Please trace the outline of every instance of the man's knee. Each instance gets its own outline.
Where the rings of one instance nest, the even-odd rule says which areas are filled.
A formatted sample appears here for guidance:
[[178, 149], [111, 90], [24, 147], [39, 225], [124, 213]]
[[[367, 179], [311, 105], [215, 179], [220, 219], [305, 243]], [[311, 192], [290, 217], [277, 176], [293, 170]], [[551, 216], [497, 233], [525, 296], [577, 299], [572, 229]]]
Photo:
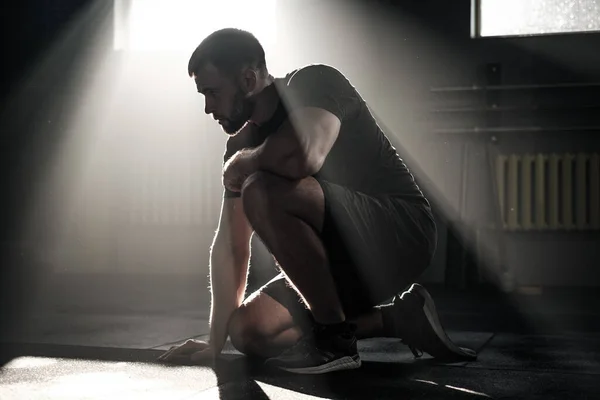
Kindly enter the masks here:
[[249, 312], [243, 306], [234, 311], [229, 323], [229, 334], [231, 342], [235, 349], [246, 355], [260, 355], [262, 352], [260, 347], [265, 341], [265, 334], [261, 330], [257, 323], [259, 321], [254, 321]]
[[293, 181], [265, 171], [258, 171], [247, 178], [242, 187], [242, 199], [246, 216], [256, 230], [258, 224], [270, 222], [270, 217], [281, 212], [288, 212], [304, 220], [320, 232], [322, 226], [324, 213], [324, 194], [319, 183], [313, 177], [307, 177], [301, 180]]
[[243, 184], [241, 192], [245, 213], [251, 223], [263, 220], [267, 217], [267, 214], [275, 210], [281, 205], [278, 194], [282, 191], [282, 178], [268, 172], [258, 171], [248, 177]]
[[241, 195], [244, 202], [253, 202], [265, 196], [268, 192], [268, 188], [272, 179], [273, 175], [269, 173], [261, 171], [258, 171], [247, 177], [242, 186], [241, 191]]

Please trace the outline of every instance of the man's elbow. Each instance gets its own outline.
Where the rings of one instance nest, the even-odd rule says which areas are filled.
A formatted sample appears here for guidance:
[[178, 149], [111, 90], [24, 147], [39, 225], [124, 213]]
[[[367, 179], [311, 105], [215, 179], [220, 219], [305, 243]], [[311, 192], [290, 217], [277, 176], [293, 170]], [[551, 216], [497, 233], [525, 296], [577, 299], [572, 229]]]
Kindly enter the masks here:
[[316, 153], [305, 153], [298, 156], [296, 164], [298, 172], [299, 179], [314, 175], [320, 171], [322, 167], [325, 160], [325, 157], [320, 154]]
[[316, 174], [321, 170], [324, 160], [324, 159], [320, 157], [316, 157], [314, 158], [310, 158], [305, 161], [304, 166], [304, 171], [306, 174], [306, 176], [312, 176]]
[[314, 154], [310, 154], [298, 151], [293, 154], [291, 154], [278, 165], [276, 169], [276, 174], [277, 174], [291, 180], [299, 180], [314, 175], [319, 172], [324, 162], [325, 158]]

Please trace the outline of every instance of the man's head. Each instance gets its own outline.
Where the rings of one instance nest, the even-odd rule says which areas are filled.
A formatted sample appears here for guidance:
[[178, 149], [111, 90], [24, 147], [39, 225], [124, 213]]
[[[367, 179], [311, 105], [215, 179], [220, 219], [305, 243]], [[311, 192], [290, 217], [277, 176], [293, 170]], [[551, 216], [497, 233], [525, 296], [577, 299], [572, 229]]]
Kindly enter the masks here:
[[199, 92], [205, 96], [205, 113], [213, 115], [214, 119], [218, 120], [225, 132], [229, 134], [235, 134], [244, 126], [251, 116], [254, 108], [253, 96], [262, 90], [265, 86], [269, 76], [266, 65], [264, 49], [254, 35], [240, 29], [228, 28], [214, 32], [203, 40], [193, 53], [188, 63], [188, 74], [194, 78]]

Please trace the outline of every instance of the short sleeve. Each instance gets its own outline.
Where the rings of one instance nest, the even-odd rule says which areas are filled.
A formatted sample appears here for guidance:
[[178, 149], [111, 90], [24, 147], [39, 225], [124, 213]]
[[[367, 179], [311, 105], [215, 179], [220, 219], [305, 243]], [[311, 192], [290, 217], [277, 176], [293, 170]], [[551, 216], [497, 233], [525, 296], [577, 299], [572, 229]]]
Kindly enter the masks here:
[[299, 107], [316, 107], [325, 109], [338, 117], [342, 121], [350, 117], [359, 109], [360, 103], [360, 99], [356, 90], [342, 73], [338, 70], [330, 66], [322, 64], [314, 64], [302, 68], [291, 74], [286, 84], [285, 98], [288, 103], [288, 107], [292, 110]]

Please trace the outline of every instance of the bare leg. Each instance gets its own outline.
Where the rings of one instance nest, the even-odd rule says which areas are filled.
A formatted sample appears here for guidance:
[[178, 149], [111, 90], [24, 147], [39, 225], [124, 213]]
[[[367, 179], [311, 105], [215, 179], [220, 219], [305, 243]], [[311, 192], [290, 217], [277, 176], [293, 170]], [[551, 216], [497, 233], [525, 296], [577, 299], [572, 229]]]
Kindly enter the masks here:
[[303, 335], [301, 328], [296, 325], [289, 311], [277, 301], [259, 290], [248, 297], [241, 307], [236, 310], [229, 321], [229, 335], [234, 348], [247, 355], [265, 358], [273, 357], [279, 354], [284, 350], [294, 345]]
[[242, 190], [242, 197], [247, 217], [253, 228], [274, 256], [289, 279], [309, 307], [316, 321], [323, 324], [330, 324], [344, 321], [345, 317], [329, 267], [327, 254], [319, 235], [321, 231], [324, 218], [324, 195], [318, 182], [311, 177], [296, 181], [291, 181], [266, 172], [258, 172], [247, 179]]
[[380, 308], [374, 308], [366, 314], [360, 316], [353, 321], [352, 322], [357, 326], [356, 335], [357, 339], [363, 339], [370, 338], [387, 336], [384, 327], [383, 322], [382, 313]]
[[[231, 341], [238, 350], [247, 355], [263, 358], [275, 357], [298, 342], [304, 333], [300, 327], [295, 324], [289, 311], [268, 295], [260, 292], [250, 297], [247, 302], [234, 313], [230, 323], [230, 333]], [[447, 338], [445, 333], [441, 335], [434, 331], [431, 323], [411, 319], [411, 326], [417, 324], [418, 328], [412, 332], [417, 334], [417, 348], [427, 352], [434, 357], [441, 357], [447, 359], [476, 360], [477, 354], [473, 350], [456, 346]], [[400, 337], [404, 340], [415, 340], [414, 336], [398, 336], [397, 327], [386, 325], [383, 314], [393, 312], [393, 307], [374, 307], [370, 312], [352, 321], [357, 325], [357, 338], [362, 339], [377, 337]], [[432, 343], [432, 337], [437, 337]], [[403, 318], [399, 317], [402, 325]], [[439, 325], [438, 330], [443, 328]]]
[[[234, 314], [230, 322], [230, 337], [233, 345], [240, 351], [245, 354], [262, 358], [274, 357], [295, 344], [304, 334], [301, 328], [295, 324], [289, 311], [279, 303], [268, 295], [259, 291], [250, 296]], [[363, 339], [390, 335], [383, 326], [381, 308], [374, 308], [369, 312], [350, 322], [357, 324], [357, 338]]]

